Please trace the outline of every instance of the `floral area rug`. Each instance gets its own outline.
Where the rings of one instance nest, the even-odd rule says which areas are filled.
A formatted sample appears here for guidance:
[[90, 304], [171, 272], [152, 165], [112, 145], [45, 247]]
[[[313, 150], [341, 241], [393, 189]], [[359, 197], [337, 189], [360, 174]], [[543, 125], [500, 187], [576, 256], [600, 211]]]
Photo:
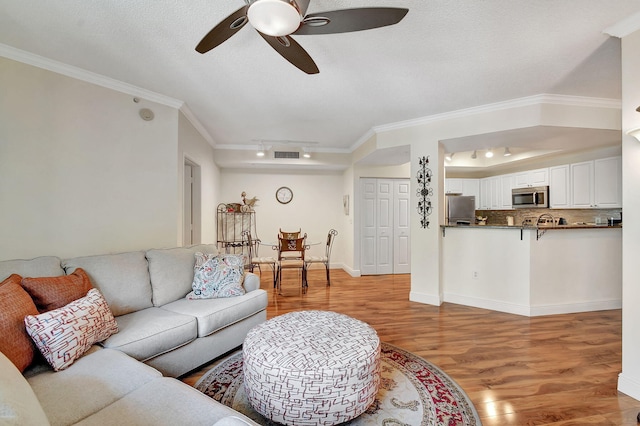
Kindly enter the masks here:
[[[381, 385], [375, 401], [367, 411], [358, 417], [344, 424], [352, 426], [368, 425], [399, 426], [481, 425], [478, 415], [472, 403], [462, 389], [439, 368], [420, 357], [389, 344], [381, 343]], [[218, 401], [246, 415], [261, 425], [278, 425], [254, 411], [244, 393], [242, 366], [243, 362], [242, 351], [238, 351], [214, 365], [195, 385], [197, 389]]]

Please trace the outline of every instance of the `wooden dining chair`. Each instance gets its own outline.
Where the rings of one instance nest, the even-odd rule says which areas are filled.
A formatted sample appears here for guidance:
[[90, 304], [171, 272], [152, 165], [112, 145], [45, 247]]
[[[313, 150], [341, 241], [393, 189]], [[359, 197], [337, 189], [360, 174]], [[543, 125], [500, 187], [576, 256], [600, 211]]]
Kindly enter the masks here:
[[276, 278], [278, 291], [281, 291], [282, 276], [284, 269], [297, 269], [301, 271], [301, 283], [303, 294], [306, 293], [307, 288], [306, 267], [305, 259], [306, 241], [307, 237], [305, 233], [302, 237], [296, 238], [285, 238], [279, 237], [278, 252], [278, 261]]
[[309, 266], [315, 263], [320, 263], [324, 265], [326, 272], [327, 286], [330, 286], [330, 259], [332, 248], [333, 242], [338, 233], [335, 229], [332, 229], [328, 232], [324, 256], [307, 256], [305, 259], [305, 269], [308, 270]]
[[297, 231], [290, 232], [284, 231], [283, 232], [281, 228], [279, 230], [279, 237], [290, 239], [300, 238], [301, 233], [301, 229], [300, 229]]
[[268, 266], [272, 270], [274, 287], [276, 286], [276, 271], [277, 259], [274, 257], [262, 257], [258, 256], [260, 244], [260, 239], [253, 239], [249, 230], [243, 232], [243, 238], [248, 249], [247, 263], [246, 264], [250, 272], [253, 272], [255, 267], [258, 267], [261, 276], [261, 266]]

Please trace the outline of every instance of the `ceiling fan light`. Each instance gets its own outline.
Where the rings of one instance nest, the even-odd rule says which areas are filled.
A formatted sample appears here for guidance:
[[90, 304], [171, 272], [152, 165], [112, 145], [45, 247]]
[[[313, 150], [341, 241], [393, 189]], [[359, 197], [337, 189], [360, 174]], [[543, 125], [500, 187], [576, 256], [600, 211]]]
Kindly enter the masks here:
[[299, 12], [292, 4], [285, 0], [259, 0], [251, 4], [247, 12], [248, 19], [252, 26], [260, 32], [266, 35], [278, 37], [288, 35], [296, 31], [300, 25], [301, 17]]

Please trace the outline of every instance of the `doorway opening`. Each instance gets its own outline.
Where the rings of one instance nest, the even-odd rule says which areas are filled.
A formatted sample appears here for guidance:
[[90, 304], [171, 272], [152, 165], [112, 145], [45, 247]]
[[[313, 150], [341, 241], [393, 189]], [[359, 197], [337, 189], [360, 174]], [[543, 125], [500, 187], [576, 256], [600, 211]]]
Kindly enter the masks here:
[[183, 245], [186, 246], [201, 243], [201, 168], [197, 163], [185, 158], [184, 165], [183, 211]]

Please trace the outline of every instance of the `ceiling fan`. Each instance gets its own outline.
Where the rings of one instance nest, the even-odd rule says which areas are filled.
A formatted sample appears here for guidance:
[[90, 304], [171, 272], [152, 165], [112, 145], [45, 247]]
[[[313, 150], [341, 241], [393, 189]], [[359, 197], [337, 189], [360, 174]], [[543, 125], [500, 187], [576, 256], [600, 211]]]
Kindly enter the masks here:
[[402, 8], [376, 7], [346, 9], [310, 14], [306, 14], [310, 0], [245, 0], [245, 5], [234, 12], [214, 27], [197, 45], [196, 51], [203, 54], [223, 43], [249, 22], [267, 42], [282, 56], [296, 67], [308, 74], [315, 74], [320, 71], [312, 58], [290, 35], [332, 34], [359, 31], [392, 25], [401, 21], [409, 10]]

